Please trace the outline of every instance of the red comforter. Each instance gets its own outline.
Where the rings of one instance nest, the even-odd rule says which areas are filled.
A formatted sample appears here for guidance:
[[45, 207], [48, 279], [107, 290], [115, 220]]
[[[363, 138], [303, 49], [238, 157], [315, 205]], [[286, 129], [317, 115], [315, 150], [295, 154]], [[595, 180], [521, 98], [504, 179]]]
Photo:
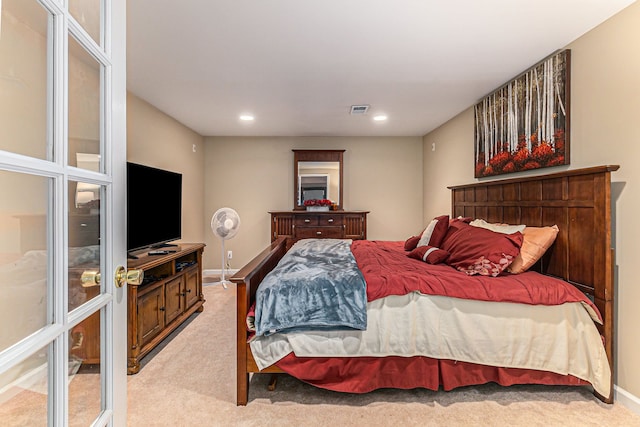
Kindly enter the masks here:
[[[407, 257], [402, 242], [357, 240], [352, 243], [352, 251], [367, 283], [368, 301], [391, 295], [401, 295], [415, 291], [427, 294], [479, 300], [551, 305], [581, 301], [591, 306], [596, 314], [601, 316], [596, 307], [582, 292], [564, 281], [533, 272], [495, 277], [469, 276], [446, 265], [432, 265]], [[588, 383], [573, 376], [526, 369], [496, 367], [449, 360], [440, 360], [424, 357], [403, 357], [395, 356], [375, 358], [371, 357], [335, 358], [300, 358], [291, 353], [275, 364], [284, 371], [301, 380], [318, 387], [341, 392], [362, 393], [381, 388], [411, 389], [419, 387], [436, 390], [441, 387], [448, 391], [457, 387], [495, 382], [505, 386], [516, 384], [583, 385]]]
[[408, 257], [402, 242], [357, 240], [352, 243], [352, 251], [367, 284], [367, 295], [369, 302], [390, 295], [402, 295], [415, 291], [425, 294], [486, 301], [507, 302], [541, 305], [556, 305], [568, 302], [586, 302], [600, 316], [596, 306], [579, 290], [565, 281], [533, 272], [527, 272], [515, 275], [511, 274], [496, 277], [480, 276], [470, 276], [445, 264], [433, 265]]

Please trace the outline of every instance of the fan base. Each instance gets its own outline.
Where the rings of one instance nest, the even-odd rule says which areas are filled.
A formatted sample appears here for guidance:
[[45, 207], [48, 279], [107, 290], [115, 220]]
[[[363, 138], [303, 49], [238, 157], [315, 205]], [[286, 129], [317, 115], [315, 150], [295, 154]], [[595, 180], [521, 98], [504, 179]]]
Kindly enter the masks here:
[[224, 289], [227, 289], [228, 285], [232, 285], [233, 283], [233, 282], [226, 280], [222, 280], [217, 282], [213, 282], [209, 285], [222, 285]]

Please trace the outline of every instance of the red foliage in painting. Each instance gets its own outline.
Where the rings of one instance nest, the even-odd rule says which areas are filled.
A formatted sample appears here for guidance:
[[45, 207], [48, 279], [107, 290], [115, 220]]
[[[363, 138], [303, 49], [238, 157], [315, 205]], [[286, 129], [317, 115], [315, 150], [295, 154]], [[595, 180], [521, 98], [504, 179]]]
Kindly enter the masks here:
[[529, 161], [523, 165], [522, 170], [527, 170], [536, 169], [541, 167], [540, 163], [532, 160], [530, 161]]
[[547, 163], [554, 155], [554, 151], [552, 147], [546, 142], [542, 142], [532, 151], [532, 155], [533, 159], [541, 164]]
[[553, 166], [564, 165], [565, 163], [565, 159], [563, 155], [557, 155], [549, 161], [546, 166]]
[[509, 161], [502, 169], [503, 173], [508, 173], [517, 172], [516, 167], [513, 161]]
[[530, 152], [529, 151], [526, 147], [522, 147], [517, 151], [513, 157], [514, 162], [518, 165], [522, 165], [528, 160], [530, 156]]
[[492, 167], [494, 171], [500, 170], [510, 159], [510, 154], [506, 151], [504, 151], [497, 154], [489, 160], [489, 163]]
[[518, 135], [518, 142], [517, 146], [522, 146], [526, 145], [526, 136], [525, 134], [522, 134]]
[[537, 133], [532, 133], [528, 139], [523, 135], [519, 135], [516, 149], [511, 151], [507, 142], [497, 142], [497, 148], [502, 150], [489, 159], [485, 165], [486, 153], [479, 153], [476, 159], [475, 172], [476, 177], [495, 175], [506, 173], [510, 173], [552, 166], [556, 166], [565, 164], [565, 134], [564, 130], [560, 129], [555, 132], [553, 145], [546, 141], [539, 141]]

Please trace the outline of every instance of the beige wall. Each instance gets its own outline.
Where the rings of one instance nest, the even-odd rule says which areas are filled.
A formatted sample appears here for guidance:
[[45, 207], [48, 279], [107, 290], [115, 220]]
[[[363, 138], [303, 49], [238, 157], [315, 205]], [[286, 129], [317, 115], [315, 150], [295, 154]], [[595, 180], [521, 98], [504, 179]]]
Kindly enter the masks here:
[[[225, 243], [225, 248], [234, 252], [231, 268], [239, 268], [249, 261], [270, 243], [270, 210], [293, 210], [293, 149], [344, 149], [344, 209], [349, 210], [368, 210], [368, 239], [402, 240], [420, 231], [424, 221], [422, 213], [422, 143], [420, 137], [395, 137], [383, 138], [353, 137], [207, 137], [205, 152], [205, 214], [209, 219], [219, 207], [232, 207], [239, 213], [242, 222], [239, 233]], [[206, 241], [208, 245], [204, 262], [205, 268], [219, 269], [221, 261], [220, 252], [221, 243], [208, 231]]]
[[[203, 137], [133, 94], [128, 93], [127, 100], [127, 160], [133, 162], [181, 173], [183, 177], [182, 192], [182, 242], [203, 242], [207, 221], [204, 216], [204, 146]], [[161, 213], [157, 213], [161, 223]]]
[[[635, 217], [640, 209], [640, 56], [640, 3], [636, 3], [567, 46], [572, 50], [571, 97], [571, 169], [608, 164], [619, 164], [622, 168], [613, 174], [614, 244], [616, 251], [617, 294], [616, 355], [616, 384], [636, 396], [640, 396], [640, 342], [637, 331], [640, 319], [637, 303], [640, 299], [640, 289], [635, 268], [635, 258], [640, 252], [640, 231]], [[445, 186], [473, 182], [473, 112], [470, 108], [424, 137], [424, 172], [425, 192], [424, 209], [426, 218], [450, 209], [449, 193]], [[432, 143], [436, 143], [436, 152], [431, 151]], [[559, 168], [538, 171], [549, 172]]]

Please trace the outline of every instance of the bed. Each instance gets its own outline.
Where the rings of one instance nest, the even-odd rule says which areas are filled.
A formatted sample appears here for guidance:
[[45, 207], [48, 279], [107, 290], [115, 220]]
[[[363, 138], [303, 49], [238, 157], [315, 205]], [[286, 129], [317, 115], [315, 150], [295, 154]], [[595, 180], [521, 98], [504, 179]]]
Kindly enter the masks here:
[[[614, 252], [611, 246], [611, 174], [619, 166], [599, 166], [544, 175], [475, 183], [450, 187], [452, 204], [448, 223], [465, 229], [471, 219], [482, 220], [489, 224], [523, 224], [533, 229], [557, 226], [556, 238], [539, 260], [524, 273], [488, 275], [464, 274], [448, 265], [427, 263], [414, 259], [410, 269], [415, 278], [426, 273], [436, 277], [435, 281], [407, 286], [408, 291], [377, 295], [380, 289], [386, 289], [388, 272], [379, 268], [408, 258], [404, 242], [353, 241], [350, 248], [366, 283], [367, 326], [363, 328], [361, 319], [343, 329], [329, 328], [267, 330], [257, 338], [247, 326], [258, 294], [261, 301], [279, 263], [297, 254], [287, 253], [285, 239], [276, 240], [230, 279], [237, 284], [237, 405], [247, 405], [250, 374], [287, 373], [316, 386], [337, 391], [361, 393], [378, 388], [423, 388], [449, 390], [457, 387], [495, 382], [502, 385], [525, 384], [572, 385], [591, 388], [595, 396], [607, 403], [612, 403], [614, 298], [613, 273]], [[555, 301], [537, 300], [538, 279], [552, 284], [562, 290], [551, 292], [553, 298], [569, 298]], [[508, 360], [495, 356], [506, 344], [488, 342], [491, 335], [507, 335]], [[412, 314], [390, 329], [386, 319], [392, 318], [410, 304]], [[398, 342], [400, 335], [426, 335], [419, 345]], [[539, 342], [537, 347], [526, 344], [527, 352], [518, 347], [523, 341], [552, 335], [553, 339]], [[456, 286], [443, 277], [453, 272], [469, 280]], [[393, 339], [382, 348], [380, 336], [371, 331], [385, 329]], [[515, 277], [524, 291], [515, 296], [506, 282]], [[507, 318], [515, 313], [517, 318], [509, 328], [496, 333]], [[455, 348], [440, 338], [454, 335], [461, 346]], [[455, 240], [446, 236], [443, 247]], [[451, 317], [453, 312], [462, 312], [463, 317]], [[521, 332], [530, 330], [533, 335], [528, 337]], [[436, 333], [440, 344], [434, 348]], [[561, 354], [546, 353], [545, 348]], [[411, 334], [397, 333], [411, 329]], [[435, 329], [424, 325], [438, 324]]]

